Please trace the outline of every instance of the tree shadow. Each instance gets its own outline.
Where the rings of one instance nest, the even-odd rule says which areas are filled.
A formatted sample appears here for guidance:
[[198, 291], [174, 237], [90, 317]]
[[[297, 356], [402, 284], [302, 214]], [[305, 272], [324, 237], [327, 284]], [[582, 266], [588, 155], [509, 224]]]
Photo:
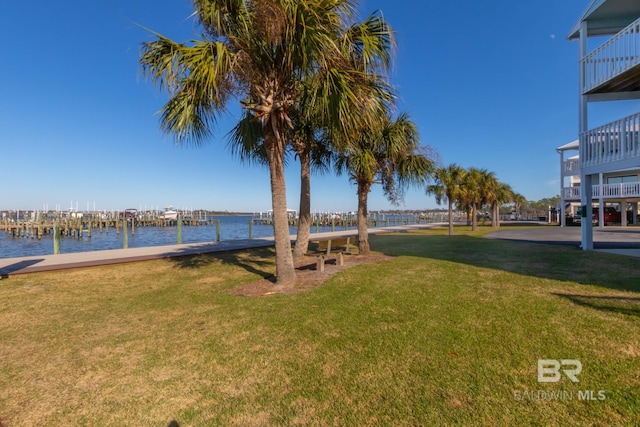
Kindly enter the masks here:
[[478, 267], [495, 269], [523, 275], [561, 281], [570, 281], [586, 285], [593, 285], [618, 290], [640, 292], [640, 272], [638, 258], [591, 251], [582, 251], [578, 247], [557, 241], [553, 244], [520, 240], [504, 240], [462, 235], [447, 236], [443, 235], [415, 234], [407, 236], [394, 235], [372, 236], [370, 241], [374, 250], [393, 256], [414, 256], [446, 261]]
[[640, 317], [640, 297], [634, 297], [612, 296], [606, 295], [602, 296], [574, 294], [554, 293], [552, 294], [569, 300], [577, 305], [588, 307], [603, 311], [611, 312]]
[[186, 269], [196, 269], [217, 263], [227, 264], [240, 267], [249, 272], [265, 279], [270, 279], [274, 277], [273, 271], [275, 255], [275, 251], [273, 247], [259, 247], [257, 248], [247, 248], [215, 252], [197, 253], [188, 252], [184, 255], [180, 255], [179, 251], [170, 258], [179, 268]]
[[167, 427], [180, 427], [180, 424], [175, 420], [170, 421], [167, 425]]
[[12, 274], [36, 264], [45, 260], [43, 259], [30, 259], [26, 260], [20, 261], [19, 262], [0, 268], [0, 279], [4, 279], [8, 278], [10, 274]]

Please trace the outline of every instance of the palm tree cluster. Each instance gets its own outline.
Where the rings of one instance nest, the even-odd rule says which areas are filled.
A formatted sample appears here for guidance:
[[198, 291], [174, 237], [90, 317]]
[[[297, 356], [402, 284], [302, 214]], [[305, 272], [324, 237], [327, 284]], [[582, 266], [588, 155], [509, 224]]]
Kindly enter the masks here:
[[[291, 244], [289, 239], [284, 170], [286, 161], [293, 155], [301, 162], [300, 222], [295, 255], [305, 254], [308, 241], [310, 222], [310, 172], [314, 164], [319, 169], [329, 169], [332, 163], [337, 171], [346, 172], [358, 187], [358, 199], [366, 219], [366, 196], [374, 183], [381, 183], [390, 201], [400, 200], [405, 185], [424, 182], [432, 167], [432, 162], [421, 154], [417, 132], [407, 115], [401, 115], [394, 119], [391, 112], [396, 95], [387, 77], [394, 41], [392, 30], [380, 13], [375, 13], [360, 22], [356, 22], [357, 0], [193, 0], [195, 21], [201, 33], [199, 39], [184, 43], [176, 42], [154, 31], [155, 41], [143, 43], [140, 62], [144, 75], [169, 94], [169, 100], [161, 109], [160, 127], [180, 144], [200, 144], [210, 139], [216, 121], [234, 99], [240, 103], [245, 113], [229, 135], [232, 151], [241, 159], [263, 163], [269, 168], [273, 210], [277, 284], [287, 286], [294, 284], [296, 279]], [[367, 235], [361, 236], [361, 250], [368, 252]]]
[[437, 204], [442, 204], [445, 200], [448, 205], [449, 235], [453, 235], [453, 209], [454, 205], [460, 210], [466, 212], [474, 231], [477, 227], [477, 222], [480, 210], [486, 207], [490, 209], [491, 213], [492, 227], [499, 227], [499, 209], [501, 205], [510, 202], [517, 202], [524, 197], [514, 192], [508, 184], [502, 183], [497, 179], [494, 173], [484, 169], [471, 168], [465, 169], [455, 164], [450, 164], [449, 166], [437, 168], [434, 173], [434, 183], [427, 186], [427, 194], [435, 195]]

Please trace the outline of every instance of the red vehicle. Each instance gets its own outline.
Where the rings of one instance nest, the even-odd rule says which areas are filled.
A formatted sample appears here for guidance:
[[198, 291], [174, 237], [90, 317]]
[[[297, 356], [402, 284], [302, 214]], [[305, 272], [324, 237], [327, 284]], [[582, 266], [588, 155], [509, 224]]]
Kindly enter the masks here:
[[[621, 212], [617, 211], [614, 207], [605, 207], [604, 212], [604, 225], [613, 224], [621, 224]], [[599, 223], [599, 208], [595, 207], [593, 209], [593, 223]]]

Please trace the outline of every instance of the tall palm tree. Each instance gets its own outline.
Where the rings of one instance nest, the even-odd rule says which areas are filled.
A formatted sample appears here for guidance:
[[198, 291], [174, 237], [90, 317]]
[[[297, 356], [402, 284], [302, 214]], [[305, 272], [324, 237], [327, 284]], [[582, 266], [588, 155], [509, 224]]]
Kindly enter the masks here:
[[[288, 142], [286, 132], [292, 125], [292, 112], [299, 106], [301, 83], [311, 76], [322, 76], [323, 83], [316, 82], [318, 103], [322, 103], [326, 116], [345, 129], [350, 126], [354, 112], [349, 108], [357, 103], [357, 94], [349, 86], [362, 75], [339, 65], [351, 62], [350, 49], [366, 50], [356, 44], [352, 46], [342, 37], [358, 26], [352, 24], [356, 4], [354, 0], [193, 0], [195, 9], [194, 16], [202, 31], [201, 39], [186, 43], [178, 43], [155, 32], [156, 40], [143, 44], [140, 62], [144, 75], [170, 94], [170, 99], [161, 109], [161, 129], [175, 138], [177, 142], [200, 144], [209, 138], [216, 120], [232, 99], [236, 99], [259, 120], [270, 175], [276, 255], [276, 280], [279, 285], [292, 286], [296, 278], [289, 236], [284, 172], [285, 154]], [[391, 32], [381, 17], [367, 20], [382, 30], [371, 38], [376, 42], [366, 45], [376, 47], [382, 54], [376, 57], [362, 56], [373, 66], [386, 61]]]
[[433, 162], [420, 152], [419, 138], [417, 128], [407, 114], [402, 114], [394, 120], [387, 114], [374, 126], [363, 129], [356, 139], [345, 141], [335, 156], [335, 167], [338, 174], [347, 173], [352, 181], [357, 184], [358, 208], [357, 217], [359, 254], [370, 255], [367, 224], [368, 208], [368, 196], [372, 186], [377, 183], [382, 184], [384, 193], [391, 202], [396, 204], [402, 201], [405, 187], [411, 184], [420, 185], [425, 183], [433, 169]]
[[497, 194], [500, 183], [496, 177], [494, 172], [490, 172], [485, 169], [481, 170], [481, 175], [478, 189], [481, 195], [480, 207], [487, 205], [491, 208], [492, 215], [491, 213], [492, 226], [494, 227], [499, 218], [495, 215], [494, 211], [497, 206]]
[[473, 231], [477, 230], [477, 221], [480, 208], [487, 204], [493, 204], [495, 197], [495, 190], [498, 186], [498, 182], [493, 172], [490, 172], [485, 169], [479, 169], [471, 167], [466, 173], [463, 185], [464, 190], [461, 204], [468, 214], [472, 227]]
[[[300, 162], [300, 194], [296, 242], [293, 251], [294, 258], [304, 257], [308, 249], [311, 223], [311, 196], [310, 187], [312, 171], [323, 172], [329, 169], [330, 157], [329, 143], [325, 139], [326, 133], [316, 127], [311, 123], [303, 124], [299, 119], [299, 115], [296, 114], [293, 120], [293, 129], [289, 129], [287, 133], [289, 140], [290, 150]], [[233, 155], [244, 163], [268, 166], [268, 162], [262, 136], [262, 128], [253, 115], [247, 112], [228, 135], [228, 146]]]
[[499, 227], [500, 225], [499, 217], [500, 213], [499, 210], [500, 206], [513, 200], [513, 191], [509, 185], [503, 183], [499, 183], [494, 193], [495, 197], [493, 201], [492, 208], [492, 227]]
[[516, 219], [520, 219], [520, 211], [522, 207], [522, 206], [526, 205], [527, 201], [524, 195], [523, 195], [519, 193], [514, 193], [513, 196], [513, 200], [515, 204], [516, 215]]
[[446, 167], [442, 167], [435, 170], [434, 175], [435, 183], [428, 186], [426, 190], [427, 194], [433, 194], [436, 198], [436, 202], [440, 205], [446, 199], [448, 206], [448, 212], [449, 234], [450, 236], [454, 234], [453, 219], [453, 206], [456, 201], [462, 198], [464, 190], [463, 186], [466, 170], [454, 163]]
[[311, 214], [311, 172], [323, 173], [329, 169], [331, 154], [325, 131], [316, 127], [311, 121], [305, 124], [296, 120], [296, 131], [291, 141], [292, 150], [300, 163], [300, 194], [296, 240], [293, 255], [295, 259], [302, 258], [307, 253], [312, 219]]
[[481, 178], [481, 171], [478, 169], [473, 167], [468, 169], [464, 176], [462, 196], [459, 200], [459, 203], [463, 209], [467, 212], [467, 225], [471, 225], [474, 232], [477, 228], [477, 220], [478, 206], [481, 201], [481, 195], [479, 191], [479, 185]]

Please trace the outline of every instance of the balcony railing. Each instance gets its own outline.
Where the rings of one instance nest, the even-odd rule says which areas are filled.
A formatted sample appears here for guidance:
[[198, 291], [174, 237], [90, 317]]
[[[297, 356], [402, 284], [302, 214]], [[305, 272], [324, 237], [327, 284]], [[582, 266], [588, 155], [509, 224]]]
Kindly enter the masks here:
[[[631, 182], [627, 183], [592, 185], [592, 199], [597, 199], [601, 197], [604, 199], [620, 199], [640, 197], [640, 182]], [[566, 187], [562, 189], [564, 200], [579, 200], [581, 197], [581, 187]]]
[[603, 84], [620, 74], [632, 68], [640, 63], [640, 18], [639, 18], [605, 43], [581, 59], [581, 67], [584, 76], [582, 93], [586, 93], [595, 88]]
[[566, 187], [562, 189], [563, 195], [563, 199], [566, 200], [579, 200], [581, 197], [580, 187]]
[[632, 115], [597, 128], [582, 133], [580, 137], [580, 157], [581, 167], [595, 166], [636, 157], [640, 157], [640, 113]]
[[564, 175], [579, 175], [580, 173], [580, 163], [579, 159], [572, 159], [564, 162], [562, 166]]
[[594, 186], [593, 191], [593, 198], [599, 198], [602, 193], [602, 198], [619, 198], [636, 197], [640, 196], [640, 182], [632, 182], [628, 183], [610, 184]]

